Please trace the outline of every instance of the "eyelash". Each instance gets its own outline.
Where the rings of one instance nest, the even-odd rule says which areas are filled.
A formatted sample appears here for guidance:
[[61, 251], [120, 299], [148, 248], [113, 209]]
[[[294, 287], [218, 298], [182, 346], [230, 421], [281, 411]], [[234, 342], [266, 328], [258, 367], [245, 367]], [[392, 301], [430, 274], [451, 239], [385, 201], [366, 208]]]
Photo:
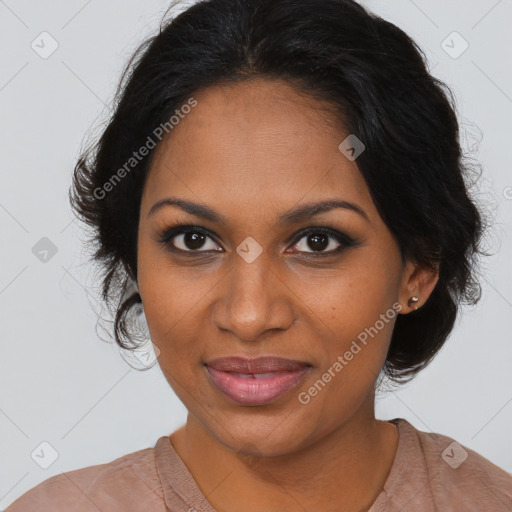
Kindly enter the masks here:
[[[218, 252], [218, 250], [190, 250], [186, 251], [175, 247], [171, 244], [172, 239], [179, 235], [189, 233], [197, 233], [202, 234], [210, 238], [218, 245], [210, 231], [199, 226], [192, 225], [188, 223], [176, 222], [175, 224], [162, 230], [159, 234], [158, 242], [172, 252], [192, 256], [200, 254], [208, 254]], [[346, 234], [330, 228], [324, 227], [310, 227], [302, 230], [295, 234], [293, 238], [293, 246], [295, 246], [301, 239], [310, 234], [321, 234], [329, 236], [335, 239], [341, 245], [333, 250], [325, 252], [298, 252], [309, 257], [321, 257], [332, 256], [340, 253], [346, 249], [352, 247], [359, 245], [358, 241]]]

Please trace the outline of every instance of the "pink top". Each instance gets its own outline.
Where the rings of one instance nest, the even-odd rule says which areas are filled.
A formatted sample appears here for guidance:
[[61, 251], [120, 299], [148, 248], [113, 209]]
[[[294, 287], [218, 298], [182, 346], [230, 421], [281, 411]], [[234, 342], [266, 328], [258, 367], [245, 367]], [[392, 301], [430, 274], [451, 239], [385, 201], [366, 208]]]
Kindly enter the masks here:
[[[107, 463], [88, 467], [52, 476], [24, 494], [8, 507], [7, 512], [215, 512], [165, 435], [158, 439], [154, 448], [147, 448], [131, 453]], [[470, 449], [443, 435], [420, 431], [403, 418], [388, 420], [398, 427], [399, 441], [395, 458], [383, 489], [368, 512], [512, 512], [512, 475]]]

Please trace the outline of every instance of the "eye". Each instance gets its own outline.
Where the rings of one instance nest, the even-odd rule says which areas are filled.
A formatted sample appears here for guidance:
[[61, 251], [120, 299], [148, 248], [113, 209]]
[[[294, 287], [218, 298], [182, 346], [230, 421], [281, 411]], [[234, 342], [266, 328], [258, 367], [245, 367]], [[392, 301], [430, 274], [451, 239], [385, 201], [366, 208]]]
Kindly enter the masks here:
[[165, 230], [159, 237], [159, 243], [165, 246], [169, 246], [169, 249], [176, 252], [182, 251], [191, 253], [196, 252], [198, 253], [223, 250], [213, 240], [208, 231], [201, 227], [185, 224], [178, 224]]
[[193, 252], [201, 250], [205, 251], [212, 250], [218, 250], [211, 246], [214, 246], [217, 244], [210, 244], [210, 248], [207, 241], [210, 237], [200, 232], [195, 232], [191, 231], [175, 236], [174, 246], [181, 250], [188, 251], [193, 251]]
[[[356, 246], [358, 241], [347, 235], [331, 228], [323, 227], [315, 227], [300, 231], [295, 237], [293, 246], [285, 252], [290, 253], [302, 253], [319, 257], [332, 255], [340, 252], [349, 247]], [[173, 226], [164, 230], [159, 237], [158, 242], [174, 253], [208, 253], [213, 251], [218, 252], [224, 250], [215, 241], [209, 230], [198, 226], [178, 223]]]
[[292, 248], [296, 248], [297, 252], [302, 252], [308, 254], [312, 254], [316, 256], [331, 255], [340, 252], [348, 247], [354, 246], [358, 243], [351, 237], [334, 229], [319, 227], [317, 228], [310, 228], [300, 233]]

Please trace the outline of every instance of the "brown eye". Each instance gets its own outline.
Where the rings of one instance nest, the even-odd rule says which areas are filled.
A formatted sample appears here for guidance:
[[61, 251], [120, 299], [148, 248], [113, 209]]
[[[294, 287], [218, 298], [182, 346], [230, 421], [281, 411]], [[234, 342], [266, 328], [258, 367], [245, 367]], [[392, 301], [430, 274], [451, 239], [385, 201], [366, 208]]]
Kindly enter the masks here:
[[347, 235], [327, 228], [315, 228], [302, 233], [293, 246], [295, 252], [299, 252], [321, 256], [333, 254], [341, 251], [347, 247], [356, 245], [356, 241]]
[[326, 249], [329, 245], [329, 236], [324, 234], [309, 234], [307, 238], [306, 244], [308, 248], [310, 248], [315, 251], [322, 251]]
[[219, 246], [213, 240], [213, 238], [202, 228], [196, 226], [186, 225], [178, 225], [164, 231], [160, 236], [159, 241], [162, 245], [167, 246], [172, 250], [192, 253], [195, 252], [202, 252], [219, 251]]
[[181, 234], [174, 237], [175, 242], [172, 244], [181, 250], [190, 250], [194, 251], [201, 250], [212, 250], [207, 247], [209, 245], [205, 242], [210, 238], [202, 233], [188, 232], [187, 233]]

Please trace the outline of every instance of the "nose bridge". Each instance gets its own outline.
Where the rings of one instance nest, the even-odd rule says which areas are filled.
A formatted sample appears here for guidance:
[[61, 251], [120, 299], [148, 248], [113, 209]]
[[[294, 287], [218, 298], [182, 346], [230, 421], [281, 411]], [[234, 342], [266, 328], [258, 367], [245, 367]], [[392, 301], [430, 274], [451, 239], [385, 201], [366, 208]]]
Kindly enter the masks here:
[[232, 270], [226, 275], [227, 283], [223, 291], [223, 298], [216, 304], [217, 308], [214, 314], [215, 322], [219, 328], [229, 330], [239, 338], [246, 340], [254, 340], [266, 330], [279, 328], [284, 329], [293, 323], [293, 315], [290, 303], [284, 295], [283, 288], [276, 283], [277, 278], [271, 270], [271, 258], [262, 252], [254, 261], [247, 260], [238, 254], [234, 254]]

